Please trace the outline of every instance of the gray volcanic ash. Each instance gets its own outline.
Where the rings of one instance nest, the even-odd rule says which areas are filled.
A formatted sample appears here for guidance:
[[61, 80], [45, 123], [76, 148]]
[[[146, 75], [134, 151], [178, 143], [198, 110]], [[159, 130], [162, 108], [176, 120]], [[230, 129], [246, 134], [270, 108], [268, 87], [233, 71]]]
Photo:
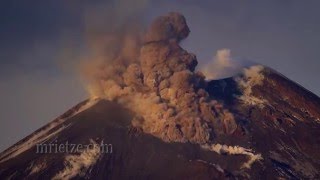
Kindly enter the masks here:
[[151, 25], [142, 39], [128, 42], [136, 46], [123, 47], [136, 51], [133, 56], [126, 54], [126, 49], [117, 53], [112, 60], [105, 57], [105, 69], [91, 69], [91, 72], [99, 72], [99, 77], [93, 77], [95, 83], [88, 89], [99, 89], [100, 94], [93, 94], [94, 98], [96, 96], [110, 100], [116, 101], [136, 113], [136, 117], [133, 123], [136, 126], [142, 128], [144, 132], [152, 134], [166, 141], [173, 142], [184, 142], [188, 141], [196, 143], [206, 143], [211, 141], [216, 135], [224, 133], [231, 134], [237, 127], [233, 115], [219, 103], [210, 98], [204, 89], [206, 84], [204, 77], [200, 72], [195, 72], [195, 68], [197, 64], [196, 56], [182, 49], [179, 42], [188, 36], [190, 31], [187, 25], [185, 18], [179, 13], [169, 13], [168, 15], [157, 18]]

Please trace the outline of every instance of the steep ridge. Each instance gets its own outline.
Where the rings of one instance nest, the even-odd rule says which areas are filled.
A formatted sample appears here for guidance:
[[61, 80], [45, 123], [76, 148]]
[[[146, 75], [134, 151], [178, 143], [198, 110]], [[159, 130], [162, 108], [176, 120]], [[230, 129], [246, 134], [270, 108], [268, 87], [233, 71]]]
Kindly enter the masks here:
[[[36, 145], [12, 158], [0, 164], [0, 177], [16, 179], [24, 178], [29, 179], [58, 178], [78, 178], [117, 179], [121, 178], [125, 179], [140, 178], [187, 178], [192, 175], [195, 178], [213, 178], [224, 177], [225, 171], [200, 159], [211, 159], [214, 157], [206, 158], [211, 153], [207, 153], [198, 146], [188, 143], [176, 143], [168, 144], [150, 135], [145, 134], [134, 128], [130, 125], [131, 119], [130, 112], [128, 112], [117, 104], [104, 100], [99, 100], [95, 105], [74, 116], [64, 117], [68, 120], [57, 126], [65, 126], [70, 123], [69, 128], [60, 131], [46, 140], [46, 142], [59, 143], [80, 144], [98, 143], [103, 142], [112, 144], [112, 152], [98, 155], [88, 153], [81, 155], [86, 157], [80, 158], [81, 154], [76, 153], [37, 153]], [[95, 159], [84, 168], [82, 161], [90, 159]], [[66, 160], [73, 154], [74, 158], [73, 164], [68, 164]], [[23, 141], [27, 141], [34, 136], [29, 137]], [[35, 131], [35, 135], [42, 131]], [[72, 171], [80, 171], [73, 174]], [[93, 156], [97, 156], [96, 158], [89, 158]], [[16, 146], [12, 146], [9, 150]], [[76, 167], [81, 166], [81, 168]]]
[[249, 104], [242, 100], [243, 92], [242, 87], [237, 85], [240, 78], [244, 78], [243, 75], [231, 78], [209, 82], [208, 89], [210, 95], [228, 105], [228, 108], [241, 119], [238, 123], [240, 128], [238, 129], [236, 134], [240, 137], [250, 137], [250, 143], [256, 151], [260, 152], [264, 159], [263, 164], [263, 168], [267, 176], [272, 177], [277, 173], [279, 177], [292, 178], [319, 178], [319, 154], [318, 150], [320, 140], [319, 136], [320, 98], [270, 68], [264, 67], [260, 73], [264, 76], [261, 84], [252, 86], [252, 91], [249, 95], [255, 98], [261, 99], [262, 106], [258, 104]]

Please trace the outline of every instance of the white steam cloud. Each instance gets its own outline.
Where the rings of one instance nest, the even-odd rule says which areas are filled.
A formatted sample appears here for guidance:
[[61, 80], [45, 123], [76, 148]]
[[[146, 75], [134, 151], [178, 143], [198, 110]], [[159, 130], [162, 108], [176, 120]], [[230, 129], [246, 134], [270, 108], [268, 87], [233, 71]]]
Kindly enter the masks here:
[[236, 155], [245, 155], [249, 156], [249, 160], [243, 164], [241, 168], [245, 168], [250, 169], [252, 164], [256, 161], [262, 160], [263, 159], [261, 155], [262, 154], [254, 154], [252, 149], [245, 148], [240, 146], [231, 146], [218, 144], [214, 144], [210, 145], [206, 144], [201, 147], [207, 150], [213, 151], [219, 154]]
[[263, 84], [264, 76], [262, 72], [264, 68], [264, 67], [260, 65], [256, 65], [248, 68], [243, 69], [243, 77], [236, 77], [235, 79], [242, 91], [242, 96], [238, 97], [244, 104], [249, 105], [256, 105], [260, 107], [261, 109], [267, 102], [267, 100], [266, 100], [261, 97], [257, 97], [252, 94], [252, 89], [254, 86], [258, 86]]
[[242, 71], [243, 66], [241, 63], [234, 60], [231, 55], [231, 50], [229, 49], [220, 49], [222, 50], [218, 50], [215, 56], [212, 61], [205, 65], [201, 70], [204, 74], [205, 75], [207, 80], [220, 79], [233, 76], [234, 75]]

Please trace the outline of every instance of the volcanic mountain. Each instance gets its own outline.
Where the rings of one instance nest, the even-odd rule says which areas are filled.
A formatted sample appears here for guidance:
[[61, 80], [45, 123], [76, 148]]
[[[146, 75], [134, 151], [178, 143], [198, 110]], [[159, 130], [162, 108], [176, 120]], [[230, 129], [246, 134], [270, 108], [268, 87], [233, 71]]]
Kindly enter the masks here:
[[320, 98], [272, 69], [261, 65], [256, 65], [244, 68], [242, 72], [230, 78], [207, 81], [202, 73], [196, 71], [197, 60], [196, 56], [183, 50], [179, 45], [180, 41], [187, 37], [190, 31], [183, 16], [178, 13], [169, 13], [168, 15], [157, 18], [134, 48], [138, 49], [138, 53], [128, 53], [138, 55], [128, 56], [127, 51], [122, 51], [111, 61], [107, 61], [112, 68], [102, 68], [102, 75], [94, 76], [98, 83], [94, 85], [99, 91], [89, 99], [80, 103], [59, 117], [20, 141], [0, 154], [0, 179], [239, 179], [320, 179], [320, 173], [320, 104]]

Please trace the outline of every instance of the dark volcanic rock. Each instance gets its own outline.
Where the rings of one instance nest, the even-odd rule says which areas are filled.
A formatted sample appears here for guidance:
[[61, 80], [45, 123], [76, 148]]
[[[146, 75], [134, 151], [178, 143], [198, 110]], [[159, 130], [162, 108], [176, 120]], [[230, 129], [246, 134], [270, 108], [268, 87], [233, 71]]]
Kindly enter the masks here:
[[[250, 148], [262, 155], [263, 159], [252, 165], [251, 169], [243, 169], [239, 167], [249, 160], [246, 155], [229, 155], [225, 153], [219, 154], [212, 151], [207, 151], [196, 144], [186, 143], [166, 143], [159, 139], [131, 126], [132, 113], [113, 102], [98, 99], [89, 101], [85, 101], [76, 106], [60, 117], [19, 142], [0, 155], [0, 179], [45, 179], [61, 177], [67, 178], [106, 179], [237, 179], [271, 179], [275, 178], [298, 179], [319, 179], [320, 155], [318, 151], [320, 142], [319, 123], [319, 98], [271, 69], [265, 68], [263, 72], [264, 76], [263, 85], [252, 86], [252, 95], [267, 99], [268, 103], [263, 107], [245, 104], [237, 98], [241, 93], [241, 88], [237, 87], [237, 82], [233, 78], [209, 82], [207, 89], [212, 97], [224, 103], [236, 116], [238, 128], [232, 135], [218, 136], [216, 143], [240, 146]], [[96, 154], [79, 152], [37, 153], [37, 143], [47, 143], [66, 144], [85, 144], [105, 142], [112, 145], [112, 152]], [[292, 99], [287, 97], [296, 97]]]
[[[112, 144], [112, 153], [101, 154], [97, 160], [90, 168], [83, 171], [82, 174], [77, 174], [71, 178], [108, 179], [203, 179], [222, 178], [233, 177], [228, 173], [219, 171], [215, 166], [208, 163], [207, 160], [213, 159], [214, 156], [207, 158], [210, 154], [201, 149], [199, 146], [188, 143], [166, 143], [157, 138], [140, 132], [130, 126], [131, 117], [129, 113], [117, 104], [103, 100], [99, 100], [96, 104], [80, 113], [70, 117], [63, 116], [65, 120], [54, 128], [67, 127], [58, 133], [50, 137], [51, 131], [46, 132], [44, 142], [51, 142], [61, 144], [69, 143], [70, 144], [89, 144], [91, 139], [97, 142], [102, 142]], [[55, 153], [37, 153], [37, 149], [36, 144], [32, 144], [28, 149], [7, 160], [4, 154], [16, 146], [23, 148], [30, 139], [43, 131], [51, 124], [58, 121], [57, 119], [7, 150], [1, 154], [0, 177], [2, 179], [10, 178], [15, 179], [47, 179], [55, 177], [58, 173], [64, 171], [66, 168], [65, 158], [71, 154], [77, 157], [77, 153], [65, 153], [61, 152]], [[43, 169], [39, 168], [38, 172], [33, 172], [35, 167], [44, 164]], [[78, 108], [74, 108], [68, 114]]]
[[318, 179], [320, 172], [320, 154], [318, 150], [320, 147], [320, 125], [319, 120], [320, 114], [320, 98], [282, 75], [269, 68], [264, 67], [263, 73], [264, 77], [263, 84], [252, 87], [252, 96], [261, 97], [269, 103], [262, 107], [256, 106], [249, 106], [244, 104], [236, 97], [241, 95], [241, 91], [237, 85], [236, 78], [231, 78], [209, 82], [208, 90], [211, 96], [224, 102], [238, 118], [240, 127], [237, 136], [248, 137], [251, 145], [256, 151], [261, 153], [264, 159], [261, 169], [252, 171], [251, 173], [264, 173], [266, 179], [278, 177], [294, 179]]

